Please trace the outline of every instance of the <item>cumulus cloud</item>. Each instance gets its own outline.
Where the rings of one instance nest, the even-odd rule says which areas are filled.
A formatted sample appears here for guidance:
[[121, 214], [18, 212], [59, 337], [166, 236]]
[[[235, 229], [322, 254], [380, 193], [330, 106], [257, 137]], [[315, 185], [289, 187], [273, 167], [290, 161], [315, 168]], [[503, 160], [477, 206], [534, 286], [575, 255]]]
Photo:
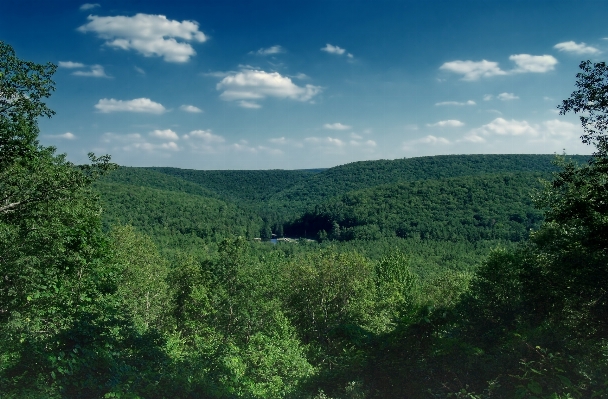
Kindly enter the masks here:
[[274, 144], [277, 144], [282, 145], [287, 144], [288, 140], [284, 137], [279, 137], [281, 138], [273, 138], [269, 139], [269, 143], [270, 142]]
[[61, 68], [72, 69], [81, 68], [85, 67], [85, 64], [77, 62], [67, 61], [59, 61], [58, 63], [58, 67]]
[[106, 78], [111, 77], [106, 74], [103, 66], [97, 64], [89, 66], [85, 64], [79, 62], [65, 61], [59, 61], [58, 64], [59, 68], [72, 69], [76, 69], [89, 68], [89, 70], [80, 70], [72, 72], [72, 75], [79, 76], [91, 77]]
[[202, 111], [202, 110], [195, 106], [191, 105], [181, 105], [180, 108], [183, 111], [191, 113], [201, 113]]
[[451, 142], [447, 139], [442, 137], [437, 137], [433, 135], [429, 135], [425, 137], [418, 140], [417, 141], [418, 143], [433, 144], [448, 144]]
[[180, 147], [173, 141], [155, 144], [147, 141], [138, 133], [124, 134], [104, 133], [101, 140], [102, 142], [113, 145], [115, 150], [120, 150], [128, 152], [135, 151], [155, 152], [162, 151], [164, 152], [169, 151], [173, 152], [180, 150]]
[[278, 45], [275, 45], [268, 48], [262, 48], [253, 53], [263, 56], [277, 54], [286, 52], [285, 51], [285, 50], [282, 46]]
[[526, 54], [517, 54], [509, 57], [517, 66], [513, 69], [508, 71], [502, 70], [497, 62], [484, 60], [480, 61], [462, 60], [447, 62], [441, 65], [440, 70], [446, 71], [462, 75], [462, 80], [467, 81], [475, 81], [481, 78], [519, 73], [544, 73], [553, 70], [558, 61], [552, 55], [543, 55], [537, 56]]
[[85, 11], [85, 10], [89, 10], [95, 8], [100, 7], [100, 4], [96, 3], [85, 3], [80, 6], [79, 9]]
[[468, 61], [455, 60], [457, 61], [445, 62], [439, 69], [463, 75], [462, 80], [469, 81], [474, 81], [484, 77], [488, 77], [500, 75], [506, 75], [507, 73], [499, 68], [498, 63], [485, 60], [479, 61], [474, 61], [466, 60]]
[[165, 112], [166, 110], [162, 104], [153, 101], [147, 98], [139, 98], [126, 101], [113, 99], [108, 99], [104, 98], [99, 100], [95, 107], [98, 110], [103, 113], [118, 112], [133, 112], [144, 113], [161, 114]]
[[346, 50], [338, 46], [330, 45], [332, 44], [327, 43], [325, 47], [324, 47], [319, 50], [326, 52], [330, 54], [340, 55], [345, 55], [345, 53], [348, 58], [353, 58], [353, 56], [351, 53], [347, 53]]
[[485, 94], [487, 95], [484, 95], [483, 100], [485, 101], [489, 101], [493, 99], [493, 95], [489, 94]]
[[465, 102], [449, 101], [447, 101], [435, 103], [435, 106], [459, 106], [472, 105], [476, 105], [476, 102], [472, 100], [469, 100]]
[[83, 70], [76, 71], [72, 73], [72, 75], [79, 76], [89, 77], [104, 78], [110, 78], [110, 76], [106, 75], [105, 71], [103, 66], [99, 65], [92, 65], [89, 70], [81, 71]]
[[596, 48], [591, 46], [587, 46], [584, 42], [578, 43], [571, 41], [562, 42], [555, 45], [554, 48], [560, 51], [565, 52], [571, 53], [579, 55], [591, 55], [600, 53], [600, 50]]
[[70, 132], [66, 132], [66, 133], [55, 135], [46, 135], [44, 136], [50, 138], [54, 139], [57, 139], [72, 140], [76, 139], [76, 136]]
[[155, 130], [149, 133], [150, 136], [161, 139], [170, 140], [178, 140], [179, 136], [175, 132], [170, 129], [165, 129], [167, 130]]
[[342, 124], [342, 123], [337, 122], [339, 123], [333, 123], [331, 124], [327, 123], [323, 125], [323, 128], [330, 130], [347, 130], [351, 128], [351, 126]]
[[489, 141], [493, 137], [519, 137], [523, 140], [522, 143], [527, 143], [531, 145], [544, 143], [552, 148], [558, 148], [567, 144], [577, 146], [579, 145], [580, 127], [572, 123], [556, 119], [546, 121], [536, 124], [531, 124], [524, 120], [508, 120], [501, 118], [496, 118], [491, 122], [480, 127], [472, 130], [463, 137], [461, 141], [473, 143], [484, 143]]
[[578, 138], [581, 134], [581, 126], [568, 122], [557, 119], [547, 121], [543, 122], [543, 132], [545, 136], [553, 137], [558, 138], [558, 137], [565, 138]]
[[373, 148], [377, 146], [377, 143], [373, 140], [368, 140], [364, 142], [355, 140], [350, 140], [349, 144], [354, 147], [362, 147]]
[[345, 142], [337, 138], [333, 138], [328, 136], [329, 137], [308, 137], [303, 140], [307, 143], [316, 144], [329, 144], [329, 145], [341, 147], [345, 145]]
[[298, 73], [298, 74], [291, 76], [297, 79], [303, 80], [308, 79], [310, 78], [305, 74], [303, 73]]
[[205, 34], [199, 30], [199, 24], [195, 21], [183, 21], [169, 20], [163, 15], [139, 14], [132, 17], [123, 16], [105, 17], [90, 15], [88, 23], [77, 28], [82, 33], [93, 32], [106, 41], [105, 45], [125, 50], [133, 50], [147, 57], [156, 56], [162, 57], [166, 62], [186, 62], [197, 53], [188, 42], [204, 42], [208, 39]]
[[558, 61], [553, 56], [549, 55], [534, 56], [527, 54], [520, 54], [516, 55], [512, 55], [508, 58], [518, 66], [510, 72], [516, 73], [544, 73], [553, 70]]
[[160, 150], [180, 151], [180, 147], [174, 142], [169, 142], [158, 144], [154, 144], [147, 142], [143, 142], [139, 143], [133, 143], [122, 148], [126, 151], [137, 150], [142, 150], [150, 152]]
[[514, 136], [529, 135], [534, 136], [538, 134], [537, 128], [531, 125], [526, 121], [510, 120], [510, 121], [499, 117], [489, 123], [482, 126], [471, 131], [471, 136], [495, 135], [506, 136]]
[[261, 108], [261, 105], [257, 103], [243, 100], [238, 102], [238, 105], [243, 108], [250, 109], [257, 109]]
[[206, 143], [207, 144], [222, 143], [226, 140], [221, 136], [213, 134], [210, 130], [195, 130], [187, 134], [182, 137], [186, 140], [194, 140]]
[[227, 101], [240, 101], [239, 105], [246, 108], [260, 108], [259, 104], [253, 101], [263, 99], [267, 97], [271, 97], [301, 101], [309, 101], [322, 90], [320, 87], [308, 84], [303, 87], [294, 84], [290, 78], [281, 75], [277, 72], [267, 72], [259, 70], [246, 69], [241, 71], [232, 73], [225, 77], [216, 85], [216, 89], [222, 91], [220, 98]]
[[497, 94], [497, 99], [504, 101], [507, 101], [519, 99], [520, 98], [512, 93], [510, 93], [504, 92], [498, 95]]
[[436, 123], [432, 124], [427, 124], [427, 126], [432, 127], [459, 127], [464, 126], [464, 123], [458, 120], [443, 120], [445, 121], [440, 121]]
[[474, 143], [481, 143], [486, 142], [486, 139], [482, 137], [475, 133], [470, 133], [464, 137], [463, 140], [464, 141]]

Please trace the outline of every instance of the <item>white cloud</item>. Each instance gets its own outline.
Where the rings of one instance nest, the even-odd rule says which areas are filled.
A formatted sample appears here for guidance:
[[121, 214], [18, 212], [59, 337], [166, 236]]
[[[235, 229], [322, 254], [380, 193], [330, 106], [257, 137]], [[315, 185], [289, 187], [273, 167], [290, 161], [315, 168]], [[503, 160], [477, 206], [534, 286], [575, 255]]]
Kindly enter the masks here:
[[558, 61], [552, 55], [543, 55], [537, 56], [526, 54], [512, 55], [508, 58], [516, 64], [516, 68], [508, 71], [502, 70], [497, 62], [484, 60], [480, 61], [476, 61], [466, 60], [467, 61], [458, 60], [445, 63], [438, 69], [462, 75], [462, 80], [467, 81], [473, 81], [494, 76], [505, 75], [516, 73], [544, 73], [553, 70]]
[[305, 138], [304, 142], [315, 144], [329, 144], [329, 145], [341, 147], [345, 145], [344, 141], [340, 140], [341, 139], [334, 138], [327, 136], [329, 137], [311, 137]]
[[305, 74], [303, 73], [298, 73], [298, 74], [291, 76], [297, 79], [303, 80], [308, 79], [310, 78]]
[[242, 100], [238, 102], [238, 103], [240, 107], [248, 109], [258, 109], [262, 107], [260, 104], [254, 102]]
[[237, 73], [234, 71], [214, 71], [212, 72], [202, 73], [202, 75], [208, 77], [223, 78], [232, 74]]
[[518, 66], [510, 72], [517, 73], [526, 73], [530, 72], [535, 73], [544, 73], [553, 70], [558, 61], [553, 56], [549, 55], [534, 56], [527, 54], [520, 54], [516, 55], [512, 55], [508, 58]]
[[274, 144], [278, 144], [282, 145], [287, 144], [288, 140], [284, 137], [279, 137], [281, 138], [273, 138], [269, 139], [269, 143], [270, 142]]
[[470, 135], [475, 136], [485, 135], [516, 136], [525, 135], [536, 136], [538, 132], [537, 128], [531, 125], [526, 121], [518, 121], [513, 119], [509, 121], [502, 118], [496, 118], [491, 122], [478, 128], [472, 130]]
[[194, 140], [201, 141], [207, 144], [213, 144], [222, 143], [226, 140], [221, 136], [213, 134], [210, 130], [194, 130], [188, 134], [183, 136], [184, 139], [189, 140]]
[[463, 141], [471, 142], [472, 143], [481, 143], [486, 142], [486, 139], [474, 133], [470, 133], [463, 138]]
[[348, 144], [352, 147], [362, 150], [364, 152], [371, 153], [369, 152], [374, 152], [374, 148], [378, 145], [377, 144], [374, 140], [361, 141], [355, 140], [350, 140]]
[[353, 132], [353, 133], [350, 134], [350, 137], [357, 140], [364, 138], [362, 136]]
[[416, 141], [417, 143], [432, 144], [448, 144], [451, 142], [447, 139], [442, 137], [437, 137], [433, 135], [429, 135], [425, 137], [417, 140]]
[[547, 136], [551, 137], [574, 138], [578, 138], [581, 134], [581, 127], [572, 123], [564, 121], [557, 119], [547, 121], [543, 122], [543, 132]]
[[95, 107], [97, 109], [103, 113], [118, 112], [135, 112], [144, 113], [161, 114], [165, 112], [166, 110], [162, 104], [153, 101], [147, 98], [139, 98], [127, 101], [103, 98], [99, 100]]
[[504, 101], [507, 101], [519, 99], [520, 98], [512, 93], [510, 93], [504, 92], [498, 95], [497, 94], [497, 99]]
[[45, 137], [56, 139], [59, 139], [72, 140], [76, 139], [76, 136], [70, 132], [67, 132], [63, 134], [53, 135], [45, 135]]
[[183, 111], [191, 113], [201, 113], [202, 111], [202, 110], [195, 106], [191, 105], [181, 105], [180, 108]]
[[139, 133], [134, 133], [121, 135], [113, 133], [104, 133], [102, 136], [102, 142], [115, 145], [113, 150], [120, 150], [128, 152], [139, 151], [151, 152], [164, 151], [179, 151], [180, 147], [173, 141], [166, 142], [158, 144], [154, 144], [146, 141]]
[[105, 70], [104, 72], [104, 67], [100, 65], [92, 65], [89, 71], [81, 71], [83, 70], [73, 72], [72, 75], [79, 76], [89, 77], [106, 78], [110, 78], [110, 76], [106, 75]]
[[170, 129], [165, 129], [167, 130], [155, 130], [149, 133], [150, 136], [157, 138], [168, 140], [178, 140], [179, 136], [175, 132]]
[[484, 95], [483, 100], [485, 101], [489, 101], [493, 99], [493, 96], [490, 94], [486, 94], [488, 95]]
[[469, 100], [465, 102], [449, 101], [447, 101], [435, 103], [435, 106], [459, 106], [472, 105], [476, 105], [476, 102], [472, 100]]
[[464, 126], [464, 123], [458, 120], [443, 120], [445, 121], [440, 121], [436, 123], [432, 124], [427, 124], [427, 126], [432, 127], [459, 127]]
[[327, 43], [325, 47], [321, 48], [321, 51], [323, 51], [331, 54], [342, 55], [346, 52], [346, 50], [338, 46], [334, 46], [328, 43]]
[[127, 146], [123, 147], [123, 150], [127, 151], [138, 150], [143, 150], [148, 152], [152, 152], [158, 150], [162, 150], [179, 151], [180, 149], [178, 145], [174, 142], [169, 142], [158, 144], [154, 144], [146, 142], [139, 143], [134, 143]]
[[563, 51], [580, 55], [591, 55], [600, 53], [600, 50], [596, 48], [591, 46], [587, 46], [584, 42], [578, 43], [571, 41], [562, 42], [555, 45], [554, 48], [560, 51]]
[[135, 66], [134, 65], [134, 70], [139, 73], [143, 75], [147, 74], [146, 73], [145, 70], [142, 69], [142, 68]]
[[499, 68], [498, 63], [485, 60], [479, 61], [472, 61], [468, 60], [466, 61], [456, 60], [458, 61], [445, 62], [439, 69], [463, 75], [462, 80], [469, 81], [475, 81], [482, 77], [488, 77], [500, 75], [506, 75], [507, 73]]
[[81, 68], [85, 67], [85, 64], [77, 62], [67, 61], [59, 61], [58, 63], [58, 67], [61, 68], [72, 69]]
[[95, 8], [100, 7], [100, 4], [96, 3], [85, 3], [79, 7], [79, 9], [84, 11], [85, 10], [89, 10]]
[[501, 137], [511, 137], [521, 144], [522, 148], [528, 151], [551, 152], [567, 147], [572, 148], [581, 148], [579, 138], [581, 132], [581, 128], [575, 124], [557, 119], [548, 120], [537, 124], [531, 124], [524, 120], [506, 120], [502, 118], [497, 118], [491, 122], [478, 128], [472, 130], [459, 141], [474, 143], [487, 143], [492, 144], [492, 138]]
[[323, 125], [323, 128], [330, 130], [346, 130], [351, 129], [351, 126], [342, 124], [342, 123], [337, 122], [339, 123], [333, 123], [331, 124], [327, 123]]
[[297, 100], [300, 101], [309, 101], [322, 90], [320, 87], [308, 84], [304, 87], [298, 86], [292, 82], [290, 78], [281, 75], [277, 72], [270, 73], [259, 70], [246, 69], [239, 72], [232, 73], [222, 79], [216, 86], [217, 90], [221, 90], [220, 98], [227, 101], [239, 101], [241, 106], [247, 108], [259, 108], [260, 105], [250, 100], [260, 100], [268, 97], [272, 97]]
[[[208, 39], [203, 32], [199, 31], [199, 27], [196, 21], [183, 21], [169, 20], [163, 15], [140, 14], [130, 17], [125, 16], [103, 17], [89, 15], [88, 23], [77, 28], [81, 32], [93, 32], [106, 41], [105, 44], [111, 47], [127, 50], [134, 50], [147, 57], [156, 56], [163, 57], [166, 62], [186, 62], [196, 53], [188, 41], [204, 42]], [[176, 39], [184, 40], [179, 43]]]
[[268, 48], [262, 48], [256, 51], [255, 54], [264, 56], [269, 55], [277, 54], [286, 52], [285, 51], [285, 50], [282, 46], [278, 45], [275, 45]]

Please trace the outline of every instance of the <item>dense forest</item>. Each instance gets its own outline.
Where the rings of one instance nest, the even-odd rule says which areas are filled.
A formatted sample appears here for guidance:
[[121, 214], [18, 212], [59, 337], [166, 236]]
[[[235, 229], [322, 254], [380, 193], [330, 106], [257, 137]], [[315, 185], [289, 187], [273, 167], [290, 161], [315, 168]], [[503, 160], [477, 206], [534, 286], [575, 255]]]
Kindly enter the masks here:
[[0, 398], [346, 398], [583, 398], [608, 396], [608, 216], [608, 137], [606, 133], [608, 68], [604, 63], [582, 62], [574, 93], [558, 107], [561, 113], [582, 113], [583, 140], [595, 149], [593, 156], [517, 155], [460, 155], [357, 162], [328, 169], [248, 171], [203, 171], [156, 167], [144, 168], [118, 167], [108, 157], [90, 154], [90, 164], [76, 165], [38, 141], [38, 118], [54, 115], [44, 102], [54, 90], [54, 67], [20, 60], [10, 46], [0, 41], [0, 366]]

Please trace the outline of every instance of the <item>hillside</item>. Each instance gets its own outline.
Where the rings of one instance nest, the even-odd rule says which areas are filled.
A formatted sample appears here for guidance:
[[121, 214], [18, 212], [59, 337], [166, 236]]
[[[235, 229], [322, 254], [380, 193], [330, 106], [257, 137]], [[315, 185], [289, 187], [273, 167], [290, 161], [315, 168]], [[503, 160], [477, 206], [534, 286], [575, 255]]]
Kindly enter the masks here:
[[515, 241], [526, 239], [530, 230], [538, 228], [543, 215], [532, 204], [531, 191], [540, 186], [541, 173], [520, 172], [458, 177], [394, 183], [351, 192], [317, 205], [292, 224], [285, 227], [286, 234], [345, 240], [359, 239], [372, 240], [385, 236], [416, 237], [424, 239], [472, 242], [497, 239]]
[[149, 187], [115, 183], [98, 182], [95, 189], [100, 193], [103, 208], [102, 221], [107, 228], [114, 224], [131, 224], [138, 230], [147, 234], [163, 249], [168, 250], [179, 248], [183, 250], [193, 250], [207, 243], [217, 242], [226, 237], [239, 235], [251, 238], [258, 236], [261, 226], [261, 220], [257, 215], [249, 213], [233, 204], [213, 198], [204, 197], [181, 191], [163, 190]]
[[195, 170], [161, 167], [141, 168], [146, 171], [153, 171], [194, 183], [214, 193], [223, 200], [256, 202], [268, 200], [271, 196], [307, 179], [324, 169], [296, 170]]
[[[445, 178], [461, 176], [474, 176], [492, 173], [515, 172], [541, 172], [548, 173], [558, 171], [553, 162], [555, 155], [445, 155], [404, 159], [355, 162], [335, 167], [314, 175], [285, 189], [271, 197], [270, 202], [279, 206], [287, 204], [293, 209], [304, 209], [332, 197], [352, 191], [395, 182]], [[581, 163], [586, 162], [589, 156], [572, 156], [574, 160]]]

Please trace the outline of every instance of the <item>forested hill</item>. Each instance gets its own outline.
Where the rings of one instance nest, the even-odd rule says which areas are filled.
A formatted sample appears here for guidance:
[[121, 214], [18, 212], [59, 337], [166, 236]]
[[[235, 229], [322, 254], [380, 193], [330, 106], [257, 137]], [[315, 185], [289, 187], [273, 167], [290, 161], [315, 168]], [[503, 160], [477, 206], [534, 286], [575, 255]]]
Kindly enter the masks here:
[[177, 177], [186, 181], [195, 183], [217, 194], [220, 198], [235, 201], [266, 201], [271, 196], [299, 182], [303, 182], [325, 169], [289, 170], [197, 170], [160, 167], [144, 168], [144, 170], [158, 172], [170, 176]]
[[285, 227], [285, 233], [294, 236], [308, 236], [342, 241], [355, 239], [364, 240], [375, 240], [384, 237], [417, 237], [423, 239], [476, 242], [482, 240], [496, 240], [520, 241], [528, 238], [529, 230], [539, 228], [543, 214], [532, 204], [532, 191], [541, 187], [540, 180], [543, 173], [519, 172], [515, 173], [487, 174], [480, 176], [465, 176], [417, 181], [402, 182], [377, 186], [348, 193], [317, 205], [293, 223]]
[[[389, 183], [430, 179], [436, 179], [461, 176], [473, 176], [491, 173], [514, 172], [554, 172], [559, 169], [552, 163], [556, 155], [541, 154], [543, 155], [455, 155], [433, 156], [404, 159], [355, 162], [335, 167], [311, 176], [272, 196], [271, 201], [278, 204], [288, 202], [293, 207], [304, 208], [329, 198], [352, 191]], [[584, 164], [590, 156], [577, 156], [570, 157], [576, 161]]]
[[169, 191], [186, 193], [205, 197], [216, 198], [220, 198], [220, 195], [202, 185], [177, 177], [146, 168], [128, 167], [121, 167], [110, 174], [101, 178], [95, 185], [99, 186], [100, 183], [115, 183], [129, 186], [146, 187]]
[[102, 220], [106, 229], [113, 225], [131, 225], [152, 237], [162, 250], [170, 250], [178, 248], [186, 250], [204, 246], [207, 242], [220, 242], [224, 237], [241, 236], [252, 238], [258, 236], [262, 225], [261, 217], [234, 204], [220, 200], [190, 193], [185, 190], [164, 190], [140, 185], [135, 186], [122, 183], [98, 182], [95, 186], [100, 195], [103, 208]]

